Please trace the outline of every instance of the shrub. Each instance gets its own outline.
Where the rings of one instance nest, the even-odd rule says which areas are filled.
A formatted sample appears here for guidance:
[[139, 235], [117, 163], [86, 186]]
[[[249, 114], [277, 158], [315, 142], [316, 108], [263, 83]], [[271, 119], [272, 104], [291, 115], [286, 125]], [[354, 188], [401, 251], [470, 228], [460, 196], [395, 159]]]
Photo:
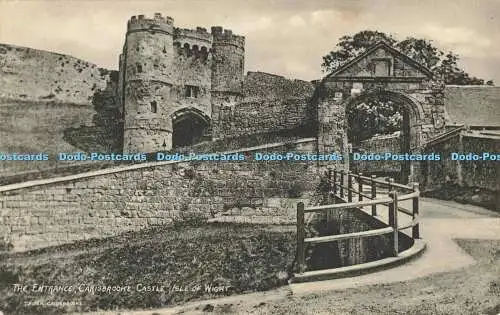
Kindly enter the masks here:
[[5, 239], [0, 239], [0, 252], [3, 251], [11, 251], [13, 249], [13, 245], [12, 244], [9, 240]]
[[303, 184], [300, 182], [294, 182], [290, 187], [288, 190], [288, 197], [293, 198], [298, 198], [302, 196], [305, 189], [304, 184]]
[[207, 222], [207, 216], [201, 212], [197, 211], [191, 211], [188, 202], [184, 202], [180, 207], [180, 211], [178, 216], [174, 218], [173, 222], [174, 226], [179, 227], [197, 227], [205, 225]]

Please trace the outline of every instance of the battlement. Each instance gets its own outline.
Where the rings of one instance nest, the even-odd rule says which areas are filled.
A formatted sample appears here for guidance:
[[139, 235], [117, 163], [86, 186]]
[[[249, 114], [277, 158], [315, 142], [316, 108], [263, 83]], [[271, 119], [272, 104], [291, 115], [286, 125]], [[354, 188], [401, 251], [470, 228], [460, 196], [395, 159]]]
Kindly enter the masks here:
[[132, 16], [128, 22], [127, 26], [127, 30], [129, 31], [148, 30], [153, 31], [158, 30], [162, 30], [170, 33], [172, 31], [174, 23], [174, 19], [169, 16], [162, 16], [161, 13], [155, 13], [153, 18], [148, 18], [144, 15]]
[[213, 37], [213, 40], [214, 44], [225, 45], [233, 45], [244, 49], [245, 43], [245, 38], [244, 36], [234, 35], [231, 29], [223, 29], [223, 27], [219, 26], [212, 26], [211, 29], [211, 33]]
[[195, 44], [199, 41], [204, 45], [210, 46], [212, 42], [212, 35], [208, 32], [206, 28], [200, 27], [195, 28], [197, 29], [174, 28], [174, 41], [184, 42], [185, 41], [190, 42], [190, 44]]

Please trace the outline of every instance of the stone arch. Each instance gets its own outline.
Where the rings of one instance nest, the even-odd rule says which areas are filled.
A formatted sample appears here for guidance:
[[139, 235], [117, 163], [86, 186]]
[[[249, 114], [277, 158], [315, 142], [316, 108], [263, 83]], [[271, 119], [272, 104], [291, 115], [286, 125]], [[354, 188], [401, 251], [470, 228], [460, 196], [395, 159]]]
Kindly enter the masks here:
[[[339, 152], [346, 158], [336, 167], [341, 167], [348, 171], [349, 159], [349, 147], [345, 130], [345, 109], [352, 103], [374, 95], [381, 95], [403, 105], [409, 114], [410, 152], [415, 153], [421, 152], [426, 141], [445, 131], [444, 90], [444, 83], [436, 77], [434, 73], [424, 66], [385, 42], [381, 41], [371, 46], [363, 53], [340, 66], [317, 83], [313, 100], [316, 106], [318, 141], [318, 152]], [[418, 163], [412, 163], [409, 181], [417, 181], [420, 173]]]
[[188, 146], [200, 142], [209, 138], [210, 124], [210, 117], [197, 108], [191, 107], [187, 107], [176, 111], [171, 115], [172, 121], [172, 147], [179, 147]]
[[[400, 152], [393, 152], [402, 154], [407, 153], [412, 154], [420, 152], [423, 145], [421, 134], [421, 129], [422, 121], [424, 117], [424, 113], [422, 105], [416, 100], [402, 92], [391, 91], [387, 90], [379, 90], [375, 91], [366, 91], [360, 94], [346, 98], [342, 104], [345, 112], [347, 113], [349, 108], [365, 101], [377, 99], [380, 100], [390, 100], [399, 105], [403, 112], [403, 120], [399, 142], [399, 146]], [[410, 179], [414, 177], [417, 162], [403, 161], [399, 161], [400, 174], [398, 180], [406, 184]], [[347, 136], [347, 128], [348, 116], [344, 121], [344, 131]]]
[[387, 90], [379, 90], [375, 91], [366, 91], [358, 95], [348, 97], [343, 101], [342, 105], [345, 111], [350, 107], [360, 103], [366, 100], [379, 98], [391, 100], [401, 105], [408, 114], [410, 135], [411, 139], [410, 146], [415, 151], [419, 150], [423, 144], [422, 142], [421, 131], [422, 122], [425, 116], [422, 104], [415, 99], [403, 92]]

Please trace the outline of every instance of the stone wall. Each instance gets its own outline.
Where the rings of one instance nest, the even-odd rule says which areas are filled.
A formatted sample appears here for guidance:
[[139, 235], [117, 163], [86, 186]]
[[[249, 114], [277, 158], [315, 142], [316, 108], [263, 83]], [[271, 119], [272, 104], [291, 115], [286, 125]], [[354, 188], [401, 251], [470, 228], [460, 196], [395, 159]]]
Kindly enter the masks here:
[[[361, 238], [355, 238], [344, 240], [337, 242], [336, 246], [338, 250], [340, 259], [340, 266], [350, 266], [369, 262], [385, 258], [392, 256], [392, 234]], [[359, 209], [348, 209], [342, 211], [334, 212], [330, 224], [334, 225], [338, 230], [338, 234], [343, 234], [359, 232], [386, 227], [386, 225]], [[400, 233], [399, 252], [404, 251], [413, 245], [412, 239], [404, 234]]]
[[426, 144], [425, 152], [429, 153], [433, 152], [441, 154], [441, 161], [431, 161], [423, 162], [422, 172], [423, 173], [421, 185], [423, 185], [422, 189], [430, 190], [442, 187], [444, 185], [454, 185], [452, 184], [460, 185], [462, 181], [459, 170], [460, 166], [458, 161], [453, 161], [449, 158], [452, 152], [460, 151], [460, 130], [457, 130], [449, 135], [440, 139], [436, 139]]
[[[478, 187], [500, 192], [500, 164], [498, 160], [487, 160], [485, 161], [462, 161], [461, 164], [463, 185], [467, 187]], [[463, 152], [475, 152], [479, 153], [488, 152], [493, 154], [500, 155], [500, 136], [493, 137], [491, 136], [484, 136], [480, 134], [464, 134], [462, 138]]]
[[222, 107], [219, 115], [220, 126], [219, 133], [221, 138], [238, 136], [252, 134], [306, 128], [313, 134], [312, 125], [314, 118], [312, 115], [312, 110], [310, 105], [305, 99], [287, 99], [285, 100], [270, 100], [243, 102], [231, 107]]
[[310, 101], [314, 88], [312, 83], [300, 80], [291, 80], [281, 76], [260, 72], [248, 72], [244, 79], [242, 92], [242, 96], [231, 95], [224, 93], [212, 91], [212, 122], [213, 138], [218, 139], [238, 136], [242, 135], [302, 129], [308, 129], [309, 132], [298, 131], [303, 137], [311, 136], [315, 133], [311, 125], [316, 116]]
[[[362, 141], [358, 148], [353, 147], [353, 152], [357, 152], [362, 154], [379, 153], [384, 153], [388, 152], [396, 154], [400, 153], [400, 133], [398, 132], [393, 134], [377, 136]], [[367, 174], [397, 173], [401, 171], [401, 162], [397, 161], [356, 161], [350, 160], [350, 167], [351, 171]]]
[[[23, 183], [0, 187], [0, 235], [7, 241], [11, 242], [16, 250], [25, 250], [70, 242], [76, 240], [116, 235], [122, 232], [175, 221], [184, 214], [188, 216], [199, 215], [209, 218], [232, 209], [250, 208], [255, 210], [256, 214], [277, 217], [281, 215], [288, 216], [290, 209], [280, 209], [268, 202], [269, 198], [293, 198], [302, 197], [315, 190], [318, 176], [316, 165], [311, 162], [266, 162], [249, 159], [244, 161], [228, 162], [207, 161], [203, 162], [162, 162], [134, 165], [45, 180]], [[255, 148], [238, 152], [251, 154], [255, 151], [285, 152], [290, 150], [312, 152], [316, 150], [316, 139], [306, 139], [292, 143]]]
[[[352, 238], [329, 243], [317, 244], [314, 246], [309, 266], [312, 270], [317, 270], [344, 267], [365, 263], [378, 260], [392, 256], [392, 234], [386, 234], [377, 236], [358, 238]], [[320, 236], [336, 235], [360, 232], [383, 228], [388, 226], [360, 209], [338, 209], [330, 212], [328, 221], [325, 213], [317, 215], [313, 220], [315, 229]], [[399, 252], [403, 251], [409, 248], [413, 245], [413, 240], [405, 234], [400, 233], [399, 242]], [[344, 202], [340, 199], [336, 200], [340, 203]]]
[[499, 155], [500, 149], [500, 137], [493, 135], [486, 135], [476, 131], [470, 131], [458, 130], [442, 138], [433, 140], [427, 144], [425, 151], [429, 153], [435, 152], [441, 155], [441, 161], [429, 161], [425, 163], [423, 169], [424, 189], [429, 190], [437, 189], [449, 185], [456, 185], [464, 187], [479, 188], [486, 189], [492, 191], [500, 191], [499, 175], [499, 165], [498, 160], [491, 161], [487, 160], [473, 160], [453, 161], [451, 158], [451, 153], [456, 152], [462, 154], [472, 153], [482, 155], [484, 151]]
[[244, 79], [243, 88], [243, 94], [246, 101], [256, 100], [279, 99], [297, 98], [308, 99], [312, 97], [314, 90], [314, 86], [311, 82], [300, 80], [296, 80], [288, 79], [282, 76], [263, 72], [254, 72], [248, 71]]

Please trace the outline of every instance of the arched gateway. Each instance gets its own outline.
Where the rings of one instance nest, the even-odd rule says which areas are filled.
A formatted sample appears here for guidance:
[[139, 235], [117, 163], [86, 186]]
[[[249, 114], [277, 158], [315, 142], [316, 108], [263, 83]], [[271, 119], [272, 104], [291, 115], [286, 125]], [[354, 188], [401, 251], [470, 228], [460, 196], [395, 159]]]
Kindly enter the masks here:
[[172, 114], [172, 146], [175, 148], [180, 147], [189, 146], [210, 138], [208, 134], [210, 130], [210, 117], [209, 117], [201, 111], [193, 107], [188, 107], [179, 110]]
[[[444, 131], [444, 84], [440, 84], [435, 80], [432, 72], [420, 64], [384, 42], [379, 42], [359, 56], [328, 75], [318, 84], [315, 101], [317, 106], [318, 122], [318, 151], [323, 152], [341, 152], [346, 158], [349, 152], [347, 134], [347, 124], [346, 109], [370, 98], [380, 98], [393, 101], [399, 105], [404, 112], [402, 131], [406, 143], [401, 145], [402, 153], [418, 154], [429, 138]], [[419, 173], [419, 162], [407, 162], [401, 169], [403, 182], [418, 180]], [[344, 159], [344, 168], [348, 169], [348, 161]]]

